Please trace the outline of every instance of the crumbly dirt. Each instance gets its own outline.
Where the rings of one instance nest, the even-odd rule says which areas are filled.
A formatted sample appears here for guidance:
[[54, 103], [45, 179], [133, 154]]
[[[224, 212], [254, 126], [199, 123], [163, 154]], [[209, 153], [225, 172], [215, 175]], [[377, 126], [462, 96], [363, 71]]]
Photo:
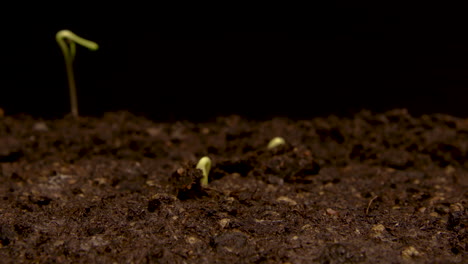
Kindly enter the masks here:
[[[468, 120], [445, 115], [428, 115], [413, 117], [402, 108], [384, 113], [361, 112], [352, 118], [324, 117], [307, 120], [292, 120], [281, 118], [259, 121], [233, 116], [220, 117], [211, 122], [196, 123], [185, 121], [169, 123], [156, 122], [124, 112], [109, 113], [100, 118], [82, 117], [78, 119], [67, 117], [57, 120], [39, 120], [26, 115], [0, 117], [0, 258], [2, 263], [468, 263]], [[194, 167], [202, 156], [209, 156], [213, 162], [208, 187], [200, 186], [201, 171]], [[278, 136], [284, 137], [286, 144], [267, 150], [269, 140]]]

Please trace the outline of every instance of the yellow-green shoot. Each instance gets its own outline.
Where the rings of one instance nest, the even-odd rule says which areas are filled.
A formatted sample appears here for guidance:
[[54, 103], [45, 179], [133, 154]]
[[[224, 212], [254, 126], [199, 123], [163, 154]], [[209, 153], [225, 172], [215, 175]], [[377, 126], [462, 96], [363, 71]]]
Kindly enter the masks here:
[[277, 147], [278, 146], [285, 144], [285, 140], [281, 137], [276, 137], [271, 140], [270, 141], [267, 146], [268, 149], [272, 149]]
[[196, 166], [196, 168], [201, 170], [203, 174], [203, 176], [201, 180], [200, 181], [202, 187], [206, 187], [208, 184], [208, 177], [211, 167], [211, 159], [208, 157], [206, 156], [201, 158]]
[[69, 87], [70, 96], [71, 112], [74, 117], [78, 117], [78, 107], [76, 89], [75, 78], [74, 80], [73, 63], [76, 52], [76, 44], [80, 45], [94, 51], [98, 49], [98, 44], [92, 41], [83, 38], [78, 36], [69, 30], [59, 30], [56, 35], [56, 40], [62, 51], [64, 56]]

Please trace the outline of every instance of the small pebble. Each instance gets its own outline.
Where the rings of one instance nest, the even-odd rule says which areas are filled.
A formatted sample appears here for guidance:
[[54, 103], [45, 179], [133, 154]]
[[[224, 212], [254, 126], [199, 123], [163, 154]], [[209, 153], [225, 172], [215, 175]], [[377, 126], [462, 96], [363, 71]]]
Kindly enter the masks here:
[[49, 130], [49, 129], [45, 122], [36, 122], [33, 126], [33, 130], [36, 131], [45, 132]]
[[285, 202], [293, 206], [298, 204], [297, 203], [297, 202], [290, 198], [285, 196], [280, 196], [282, 197], [278, 197], [277, 200], [279, 202]]
[[412, 246], [410, 246], [406, 248], [401, 252], [403, 258], [406, 259], [411, 259], [420, 256], [421, 254], [420, 252], [416, 250], [417, 249]]
[[326, 211], [327, 214], [332, 216], [336, 216], [340, 213], [339, 212], [333, 209], [329, 208], [327, 208]]
[[147, 128], [146, 131], [150, 136], [155, 137], [159, 136], [161, 133], [162, 132], [160, 128], [154, 127], [149, 127], [151, 128]]
[[219, 221], [219, 225], [223, 228], [224, 228], [230, 223], [230, 219], [228, 218], [224, 218]]
[[197, 243], [201, 241], [197, 238], [192, 236], [186, 238], [186, 242], [192, 245]]
[[372, 237], [377, 238], [381, 238], [383, 235], [384, 230], [385, 232], [385, 226], [381, 224], [376, 224], [378, 225], [374, 225], [371, 229], [373, 233], [371, 235]]
[[449, 208], [450, 212], [460, 212], [464, 211], [464, 206], [460, 203], [453, 203], [455, 204], [451, 204]]

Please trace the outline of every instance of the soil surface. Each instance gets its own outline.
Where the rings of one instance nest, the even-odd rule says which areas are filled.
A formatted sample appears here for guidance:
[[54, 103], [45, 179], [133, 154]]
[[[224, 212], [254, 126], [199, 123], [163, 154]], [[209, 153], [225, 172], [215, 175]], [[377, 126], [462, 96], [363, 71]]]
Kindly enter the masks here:
[[[308, 120], [291, 120], [284, 118], [260, 121], [231, 116], [220, 117], [213, 122], [195, 123], [186, 121], [160, 123], [124, 112], [109, 113], [100, 118], [81, 117], [77, 119], [68, 117], [58, 120], [41, 120], [26, 116], [0, 116], [0, 263], [468, 263], [468, 120], [444, 115], [428, 115], [413, 117], [403, 108], [380, 114], [363, 111], [352, 118], [325, 117]], [[201, 171], [194, 167], [202, 156], [209, 156], [212, 161], [208, 187], [200, 186]], [[283, 137], [287, 143], [268, 150], [267, 143], [276, 136]]]

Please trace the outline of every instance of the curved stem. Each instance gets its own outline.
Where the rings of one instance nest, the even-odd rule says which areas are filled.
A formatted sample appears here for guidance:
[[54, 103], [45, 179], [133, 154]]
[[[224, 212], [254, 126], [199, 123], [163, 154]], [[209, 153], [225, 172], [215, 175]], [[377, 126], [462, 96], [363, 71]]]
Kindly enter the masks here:
[[270, 141], [267, 146], [268, 149], [272, 149], [277, 147], [278, 146], [282, 145], [286, 143], [284, 139], [281, 137], [276, 137], [271, 140]]
[[204, 187], [208, 185], [208, 178], [209, 172], [211, 168], [211, 160], [209, 157], [205, 156], [200, 159], [196, 167], [198, 169], [202, 170], [203, 176], [203, 177], [200, 181], [201, 185]]
[[98, 44], [94, 42], [80, 37], [75, 34], [69, 30], [60, 30], [56, 35], [56, 39], [64, 55], [68, 80], [70, 95], [71, 112], [74, 117], [78, 117], [78, 107], [76, 91], [76, 85], [74, 75], [73, 67], [73, 63], [76, 52], [76, 47], [75, 42], [91, 50], [98, 50]]
[[98, 44], [92, 41], [84, 39], [84, 38], [78, 36], [69, 30], [61, 30], [56, 34], [56, 38], [60, 46], [60, 43], [64, 43], [64, 39], [67, 39], [87, 48], [91, 50], [97, 50], [99, 46], [98, 45]]

